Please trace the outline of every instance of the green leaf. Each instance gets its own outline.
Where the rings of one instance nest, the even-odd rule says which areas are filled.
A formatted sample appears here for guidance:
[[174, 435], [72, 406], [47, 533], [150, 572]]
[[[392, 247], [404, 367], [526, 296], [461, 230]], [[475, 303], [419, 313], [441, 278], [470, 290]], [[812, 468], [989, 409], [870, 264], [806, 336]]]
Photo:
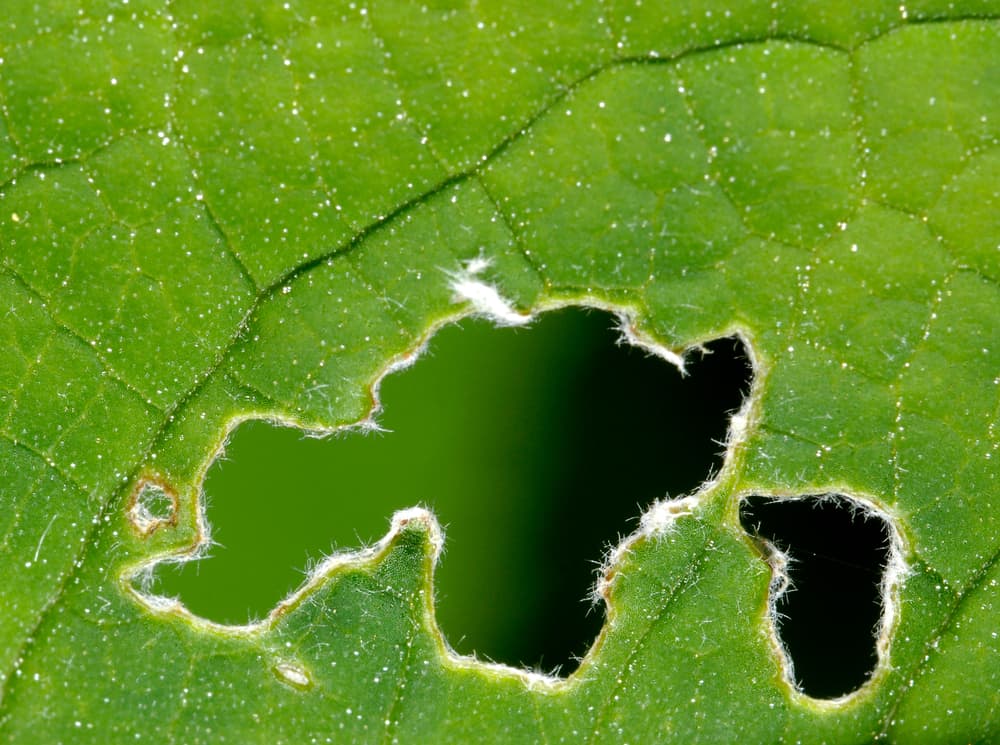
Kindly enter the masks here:
[[[537, 3], [450, 4], [287, 2], [92, 0], [79, 4], [7, 0], [0, 26], [0, 734], [9, 742], [395, 741], [984, 742], [1000, 740], [998, 433], [1000, 269], [1000, 30], [996, 0], [838, 3]], [[442, 541], [433, 517], [419, 509], [397, 514], [384, 540], [366, 551], [332, 557], [260, 625], [218, 627], [143, 589], [153, 565], [189, 556], [204, 538], [200, 483], [229, 431], [244, 418], [268, 418], [322, 433], [370, 422], [380, 377], [411, 362], [436, 327], [475, 312], [512, 325], [558, 305], [596, 305], [618, 311], [635, 338], [669, 359], [712, 337], [739, 334], [756, 360], [753, 395], [732, 424], [724, 471], [692, 497], [656, 504], [610, 559], [601, 586], [609, 621], [578, 671], [565, 681], [453, 655], [434, 624], [432, 573]], [[772, 570], [738, 522], [742, 496], [797, 495], [843, 493], [888, 520], [894, 540], [877, 668], [862, 689], [841, 699], [816, 701], [794, 688], [768, 612]]]

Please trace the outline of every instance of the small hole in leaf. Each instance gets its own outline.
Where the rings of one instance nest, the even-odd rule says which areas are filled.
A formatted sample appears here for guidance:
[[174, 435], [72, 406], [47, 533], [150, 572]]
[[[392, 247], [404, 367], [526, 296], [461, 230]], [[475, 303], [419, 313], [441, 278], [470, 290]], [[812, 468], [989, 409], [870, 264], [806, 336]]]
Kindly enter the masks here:
[[877, 641], [882, 613], [882, 586], [890, 548], [890, 529], [882, 518], [860, 503], [841, 495], [819, 495], [790, 499], [755, 496], [742, 500], [740, 518], [744, 529], [784, 553], [788, 587], [774, 602], [777, 633], [793, 666], [796, 684], [802, 692], [816, 698], [832, 698], [850, 693], [863, 685], [871, 676], [877, 663]]
[[153, 480], [146, 479], [139, 482], [132, 496], [128, 514], [133, 525], [140, 534], [149, 535], [162, 526], [172, 524], [176, 521], [177, 499], [175, 494], [166, 486]]
[[178, 595], [193, 612], [216, 621], [238, 623], [261, 617], [302, 580], [302, 569], [333, 549], [350, 549], [383, 536], [393, 511], [422, 503], [433, 510], [447, 530], [445, 550], [436, 572], [436, 611], [441, 628], [455, 650], [510, 664], [573, 671], [601, 628], [604, 608], [591, 608], [588, 598], [605, 549], [635, 528], [641, 511], [656, 498], [690, 492], [721, 465], [728, 420], [748, 392], [751, 373], [740, 342], [721, 338], [690, 357], [687, 378], [666, 362], [619, 341], [615, 318], [604, 312], [567, 309], [544, 314], [528, 328], [502, 330], [472, 318], [440, 331], [415, 366], [386, 378], [381, 387], [383, 433], [347, 433], [323, 440], [303, 437], [298, 430], [247, 421], [233, 435], [224, 457], [210, 468], [205, 487], [215, 546], [210, 560], [160, 568], [158, 592]]

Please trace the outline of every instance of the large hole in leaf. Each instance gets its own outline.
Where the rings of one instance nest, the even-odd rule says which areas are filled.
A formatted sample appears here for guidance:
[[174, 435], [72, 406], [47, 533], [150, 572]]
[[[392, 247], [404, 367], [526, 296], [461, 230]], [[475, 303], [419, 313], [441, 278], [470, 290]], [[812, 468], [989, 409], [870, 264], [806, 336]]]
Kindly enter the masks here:
[[204, 486], [216, 545], [209, 560], [161, 570], [158, 592], [178, 595], [193, 612], [219, 622], [242, 623], [265, 614], [302, 579], [302, 571], [327, 552], [373, 541], [385, 534], [392, 511], [419, 503], [431, 507], [447, 530], [445, 550], [436, 575], [438, 621], [455, 650], [507, 663], [570, 671], [592, 643], [603, 621], [604, 608], [591, 608], [588, 598], [605, 548], [633, 529], [643, 508], [657, 498], [689, 492], [720, 466], [729, 414], [739, 407], [749, 387], [750, 371], [740, 342], [720, 339], [689, 361], [690, 375], [684, 379], [672, 365], [619, 341], [614, 317], [604, 312], [567, 309], [545, 314], [527, 329], [497, 329], [482, 321], [468, 320], [438, 332], [424, 357], [406, 371], [386, 377], [381, 387], [383, 434], [349, 433], [323, 440], [307, 438], [299, 431], [251, 421], [237, 428], [223, 458], [211, 467]]
[[818, 698], [832, 698], [852, 692], [868, 681], [877, 663], [877, 640], [882, 612], [882, 587], [890, 549], [889, 527], [880, 516], [846, 496], [820, 495], [778, 500], [762, 496], [747, 497], [741, 504], [740, 517], [743, 527], [767, 543], [765, 552], [777, 548], [786, 558], [784, 570], [789, 586], [775, 601], [776, 629], [793, 667], [797, 686], [806, 694]]

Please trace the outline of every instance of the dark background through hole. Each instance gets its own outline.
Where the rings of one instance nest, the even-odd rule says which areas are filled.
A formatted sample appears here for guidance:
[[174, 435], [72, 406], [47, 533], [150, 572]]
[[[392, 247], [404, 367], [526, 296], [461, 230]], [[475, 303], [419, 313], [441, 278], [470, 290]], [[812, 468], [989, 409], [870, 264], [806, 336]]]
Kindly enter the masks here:
[[324, 440], [304, 439], [300, 432], [256, 422], [244, 424], [234, 433], [224, 460], [212, 466], [206, 480], [209, 520], [219, 544], [209, 560], [159, 571], [159, 592], [179, 595], [193, 612], [217, 621], [241, 623], [261, 616], [301, 581], [305, 555], [315, 560], [333, 548], [352, 548], [385, 534], [392, 511], [419, 503], [431, 507], [447, 530], [445, 552], [436, 572], [437, 618], [452, 647], [502, 662], [572, 672], [603, 623], [603, 608], [591, 609], [587, 600], [604, 549], [634, 528], [643, 508], [658, 497], [688, 493], [720, 467], [729, 414], [740, 406], [751, 378], [740, 342], [721, 339], [691, 357], [687, 379], [667, 362], [619, 342], [613, 316], [603, 312], [569, 309], [547, 313], [528, 329], [496, 329], [484, 322], [468, 320], [438, 332], [421, 361], [383, 381], [381, 425], [392, 432], [379, 435], [349, 434]]
[[576, 667], [566, 659], [568, 654], [582, 655], [596, 636], [604, 620], [604, 605], [583, 615], [579, 599], [593, 586], [595, 565], [609, 547], [636, 528], [639, 515], [658, 497], [687, 495], [721, 468], [729, 416], [738, 409], [749, 390], [751, 373], [740, 341], [722, 338], [706, 345], [706, 354], [691, 354], [684, 379], [670, 364], [635, 347], [615, 344], [618, 335], [605, 324], [593, 324], [588, 360], [571, 380], [564, 401], [565, 437], [556, 443], [563, 476], [549, 498], [543, 541], [560, 549], [552, 552], [548, 592], [539, 616], [548, 620], [542, 624], [534, 653], [563, 666], [565, 671]]
[[779, 635], [792, 660], [797, 681], [804, 693], [817, 698], [832, 698], [858, 689], [870, 676], [877, 662], [876, 636], [881, 615], [880, 586], [888, 557], [889, 531], [883, 520], [853, 508], [848, 499], [811, 496], [793, 500], [777, 501], [767, 497], [750, 497], [741, 504], [741, 523], [746, 530], [768, 540], [793, 558], [787, 571], [793, 586], [777, 604]]

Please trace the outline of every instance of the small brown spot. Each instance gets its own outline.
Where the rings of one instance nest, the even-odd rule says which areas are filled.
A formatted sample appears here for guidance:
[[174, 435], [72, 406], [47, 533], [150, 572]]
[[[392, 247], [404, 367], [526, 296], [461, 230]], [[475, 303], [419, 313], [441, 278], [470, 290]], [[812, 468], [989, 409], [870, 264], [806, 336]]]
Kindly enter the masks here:
[[176, 525], [178, 520], [179, 500], [176, 491], [159, 476], [143, 476], [137, 482], [129, 498], [127, 512], [132, 527], [142, 537], [148, 537], [163, 526], [171, 527]]

